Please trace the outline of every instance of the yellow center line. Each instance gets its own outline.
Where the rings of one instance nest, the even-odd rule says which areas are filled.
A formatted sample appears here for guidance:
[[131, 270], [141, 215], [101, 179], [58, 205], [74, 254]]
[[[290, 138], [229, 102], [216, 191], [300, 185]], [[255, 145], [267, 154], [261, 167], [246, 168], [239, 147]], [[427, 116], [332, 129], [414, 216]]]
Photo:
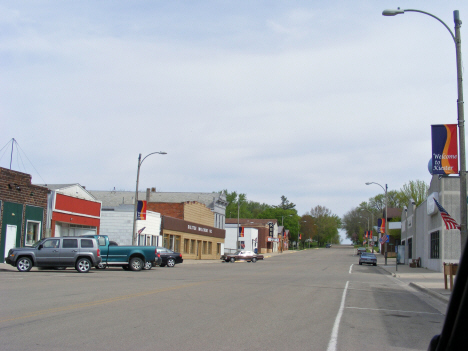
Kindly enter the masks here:
[[196, 282], [194, 283], [186, 284], [173, 287], [164, 288], [137, 293], [113, 297], [113, 298], [98, 300], [85, 303], [77, 304], [43, 310], [37, 311], [29, 314], [11, 318], [3, 319], [0, 320], [0, 323], [22, 319], [34, 317], [36, 316], [54, 313], [83, 308], [106, 304], [133, 298], [145, 296], [173, 290], [181, 289], [198, 285], [205, 283], [206, 282]]

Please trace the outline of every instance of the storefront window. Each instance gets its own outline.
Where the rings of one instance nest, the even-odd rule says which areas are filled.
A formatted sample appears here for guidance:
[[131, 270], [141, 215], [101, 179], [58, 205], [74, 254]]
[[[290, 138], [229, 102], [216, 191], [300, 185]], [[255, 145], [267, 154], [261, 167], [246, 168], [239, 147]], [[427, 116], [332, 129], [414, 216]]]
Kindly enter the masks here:
[[212, 242], [208, 242], [208, 254], [211, 255], [212, 253]]
[[197, 253], [196, 252], [196, 240], [191, 240], [191, 249], [190, 253], [193, 254]]
[[174, 251], [177, 252], [182, 252], [180, 251], [180, 247], [181, 237], [179, 236], [174, 236]]
[[25, 241], [25, 245], [29, 246], [32, 245], [40, 239], [40, 222], [28, 221], [27, 223], [26, 236]]
[[184, 239], [184, 253], [188, 254], [190, 249], [190, 240], [188, 239]]

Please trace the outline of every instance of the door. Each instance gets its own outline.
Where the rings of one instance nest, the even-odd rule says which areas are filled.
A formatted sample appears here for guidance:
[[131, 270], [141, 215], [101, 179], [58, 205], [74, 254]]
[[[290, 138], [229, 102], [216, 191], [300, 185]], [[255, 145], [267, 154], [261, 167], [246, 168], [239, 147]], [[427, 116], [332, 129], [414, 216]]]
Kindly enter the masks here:
[[4, 257], [6, 258], [10, 249], [15, 247], [17, 230], [17, 226], [15, 225], [7, 225], [5, 243]]
[[60, 239], [46, 239], [37, 249], [36, 256], [37, 264], [40, 266], [58, 266], [60, 263]]
[[202, 255], [202, 241], [198, 241], [197, 244], [197, 259], [200, 259], [201, 261]]
[[78, 239], [75, 238], [71, 239], [67, 238], [63, 238], [62, 241], [62, 247], [60, 251], [60, 264], [64, 266], [74, 266], [75, 261], [75, 257], [77, 257], [78, 253]]

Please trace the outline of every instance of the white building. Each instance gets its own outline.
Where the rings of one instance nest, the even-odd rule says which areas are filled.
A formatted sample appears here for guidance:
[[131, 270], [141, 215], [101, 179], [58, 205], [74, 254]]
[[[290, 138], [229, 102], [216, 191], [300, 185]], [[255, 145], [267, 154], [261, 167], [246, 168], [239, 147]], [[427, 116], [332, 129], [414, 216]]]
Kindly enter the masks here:
[[[134, 211], [134, 205], [121, 205], [114, 208], [103, 208], [101, 216], [101, 221], [100, 234], [109, 236], [109, 240], [117, 242], [120, 245], [132, 245], [132, 238]], [[146, 211], [146, 220], [136, 220], [136, 230], [138, 231], [144, 228], [137, 240], [139, 246], [162, 246], [161, 227], [161, 216], [158, 212]]]
[[255, 251], [258, 247], [258, 229], [255, 228], [241, 227], [243, 230], [243, 237], [237, 237], [238, 230], [237, 225], [227, 224], [225, 230], [226, 230], [226, 234], [224, 246], [224, 252], [232, 252], [236, 251], [236, 245], [238, 242], [238, 249], [256, 252]]

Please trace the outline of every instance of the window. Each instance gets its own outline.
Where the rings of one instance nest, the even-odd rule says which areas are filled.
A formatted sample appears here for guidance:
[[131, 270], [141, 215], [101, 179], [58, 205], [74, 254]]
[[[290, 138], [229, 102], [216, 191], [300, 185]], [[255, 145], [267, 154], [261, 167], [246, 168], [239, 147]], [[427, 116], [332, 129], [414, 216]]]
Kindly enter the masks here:
[[44, 248], [59, 248], [60, 242], [60, 240], [58, 239], [53, 239], [49, 240], [46, 240], [43, 245]]
[[78, 240], [76, 239], [63, 239], [63, 248], [78, 248]]
[[[93, 241], [90, 239], [82, 239], [81, 242], [81, 248], [91, 248], [95, 247], [93, 245]], [[67, 240], [69, 239], [65, 239], [63, 240]]]
[[98, 242], [99, 246], [104, 246], [106, 245], [106, 241], [105, 238], [100, 236], [98, 239]]
[[31, 221], [27, 221], [26, 232], [25, 242], [25, 246], [33, 245], [36, 242], [40, 239], [40, 222]]
[[439, 259], [439, 231], [435, 231], [430, 234], [430, 258], [433, 259]]
[[202, 254], [207, 254], [207, 242], [205, 241], [203, 241], [203, 247]]
[[412, 238], [408, 238], [408, 259], [412, 259]]
[[217, 243], [217, 255], [220, 255], [221, 251], [221, 243]]
[[188, 239], [184, 239], [184, 253], [188, 254], [190, 250], [190, 240]]
[[191, 240], [191, 249], [190, 253], [193, 254], [197, 253], [196, 252], [196, 240]]
[[212, 242], [208, 242], [208, 254], [211, 255], [212, 253]]

